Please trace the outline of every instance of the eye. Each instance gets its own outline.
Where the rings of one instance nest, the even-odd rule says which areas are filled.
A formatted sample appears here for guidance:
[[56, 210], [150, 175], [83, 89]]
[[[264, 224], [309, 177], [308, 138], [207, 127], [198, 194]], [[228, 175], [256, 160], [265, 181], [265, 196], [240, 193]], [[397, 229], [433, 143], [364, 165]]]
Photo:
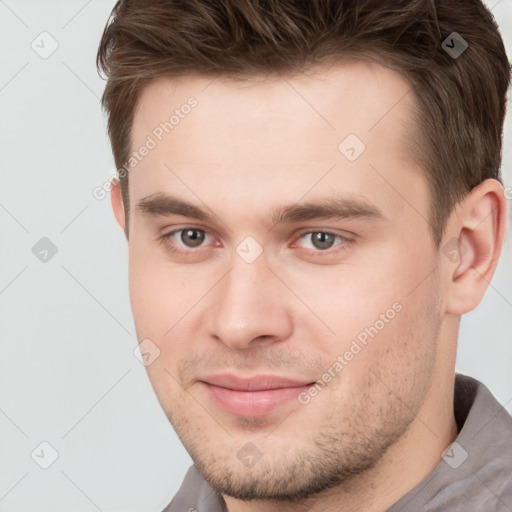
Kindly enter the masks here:
[[203, 243], [209, 236], [204, 230], [189, 227], [187, 228], [177, 229], [164, 236], [165, 239], [168, 243], [179, 247], [192, 249], [201, 246]]
[[185, 229], [180, 231], [181, 235], [180, 236], [180, 241], [184, 243], [188, 247], [196, 247], [200, 245], [204, 241], [205, 237], [205, 232], [201, 230], [195, 229]]
[[[327, 232], [321, 231], [316, 231], [312, 232], [304, 233], [299, 240], [306, 240], [307, 242], [305, 248], [318, 250], [325, 251], [335, 246], [339, 245], [345, 241], [345, 239], [339, 235]], [[339, 240], [339, 243], [335, 244], [336, 240]]]

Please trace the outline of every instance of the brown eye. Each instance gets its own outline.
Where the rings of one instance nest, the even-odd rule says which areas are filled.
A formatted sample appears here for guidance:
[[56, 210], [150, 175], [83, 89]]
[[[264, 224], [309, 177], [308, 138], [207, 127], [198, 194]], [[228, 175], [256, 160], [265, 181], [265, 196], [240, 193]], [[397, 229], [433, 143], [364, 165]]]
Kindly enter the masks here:
[[205, 238], [205, 232], [201, 230], [197, 229], [182, 229], [181, 232], [180, 239], [183, 244], [188, 247], [195, 247], [200, 246], [203, 242]]

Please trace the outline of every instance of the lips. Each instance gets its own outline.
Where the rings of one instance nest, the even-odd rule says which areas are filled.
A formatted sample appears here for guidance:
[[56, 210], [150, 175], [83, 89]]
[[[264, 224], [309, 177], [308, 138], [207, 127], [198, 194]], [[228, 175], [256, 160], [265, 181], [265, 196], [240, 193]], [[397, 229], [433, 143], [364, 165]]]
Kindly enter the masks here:
[[301, 387], [312, 383], [302, 380], [296, 380], [284, 377], [266, 375], [256, 376], [249, 378], [241, 378], [226, 374], [207, 377], [204, 381], [212, 385], [238, 391], [262, 391], [283, 388]]
[[278, 376], [266, 375], [254, 376], [250, 378], [241, 378], [227, 374], [209, 376], [200, 382], [210, 398], [218, 407], [231, 414], [247, 417], [259, 417], [267, 415], [279, 407], [296, 398], [302, 392], [314, 383], [307, 381]]

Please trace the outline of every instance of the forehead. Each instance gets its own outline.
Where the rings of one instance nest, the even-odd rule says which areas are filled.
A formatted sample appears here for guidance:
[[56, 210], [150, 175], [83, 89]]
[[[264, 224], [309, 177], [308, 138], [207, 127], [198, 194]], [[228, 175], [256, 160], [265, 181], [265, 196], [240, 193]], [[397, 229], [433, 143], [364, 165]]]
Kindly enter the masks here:
[[[174, 109], [178, 110], [192, 97], [196, 98], [200, 108], [194, 109], [195, 130], [200, 123], [207, 131], [214, 125], [227, 131], [231, 128], [238, 132], [242, 120], [244, 129], [248, 129], [251, 123], [254, 130], [259, 129], [270, 135], [279, 126], [279, 122], [293, 118], [298, 129], [301, 120], [313, 130], [336, 132], [339, 137], [347, 129], [362, 136], [383, 123], [387, 125], [407, 121], [415, 102], [410, 83], [400, 73], [371, 61], [349, 61], [328, 67], [316, 67], [292, 76], [258, 76], [237, 80], [220, 76], [215, 78], [193, 75], [171, 78], [161, 78], [154, 80], [142, 89], [136, 109], [132, 134], [135, 143], [152, 130], [155, 122], [168, 120]], [[187, 130], [182, 125], [180, 131]]]
[[[157, 79], [143, 89], [136, 109], [132, 130], [132, 150], [138, 150], [151, 138], [154, 146], [130, 173], [130, 202], [166, 187], [173, 188], [177, 185], [190, 196], [179, 176], [185, 176], [199, 193], [227, 198], [236, 184], [241, 196], [263, 195], [267, 197], [288, 194], [294, 200], [321, 179], [324, 187], [343, 185], [361, 190], [375, 188], [375, 172], [392, 167], [399, 171], [408, 168], [408, 175], [402, 174], [399, 180], [405, 183], [418, 178], [413, 172], [415, 165], [407, 152], [408, 142], [415, 127], [412, 115], [416, 104], [411, 85], [400, 73], [375, 63], [363, 62], [348, 62], [327, 68], [318, 68], [290, 77], [256, 77], [241, 81], [219, 77], [215, 79], [198, 76]], [[322, 178], [334, 165], [337, 174]]]

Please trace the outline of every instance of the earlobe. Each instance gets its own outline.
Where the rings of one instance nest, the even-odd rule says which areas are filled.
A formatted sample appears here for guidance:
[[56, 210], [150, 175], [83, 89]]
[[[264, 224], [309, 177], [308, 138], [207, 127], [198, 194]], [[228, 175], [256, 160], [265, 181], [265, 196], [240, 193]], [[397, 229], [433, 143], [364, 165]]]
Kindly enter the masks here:
[[448, 256], [443, 262], [448, 265], [446, 303], [447, 312], [459, 315], [464, 314], [476, 308], [481, 301], [494, 275], [502, 248], [506, 230], [507, 205], [502, 185], [496, 180], [488, 179], [473, 190], [456, 209], [450, 221], [447, 233], [453, 233], [443, 244], [445, 249], [449, 244], [449, 250], [442, 250], [443, 257]]
[[118, 178], [112, 178], [111, 183], [110, 195], [111, 201], [112, 206], [115, 218], [120, 227], [126, 232], [125, 227], [125, 212], [123, 200], [120, 186]]

